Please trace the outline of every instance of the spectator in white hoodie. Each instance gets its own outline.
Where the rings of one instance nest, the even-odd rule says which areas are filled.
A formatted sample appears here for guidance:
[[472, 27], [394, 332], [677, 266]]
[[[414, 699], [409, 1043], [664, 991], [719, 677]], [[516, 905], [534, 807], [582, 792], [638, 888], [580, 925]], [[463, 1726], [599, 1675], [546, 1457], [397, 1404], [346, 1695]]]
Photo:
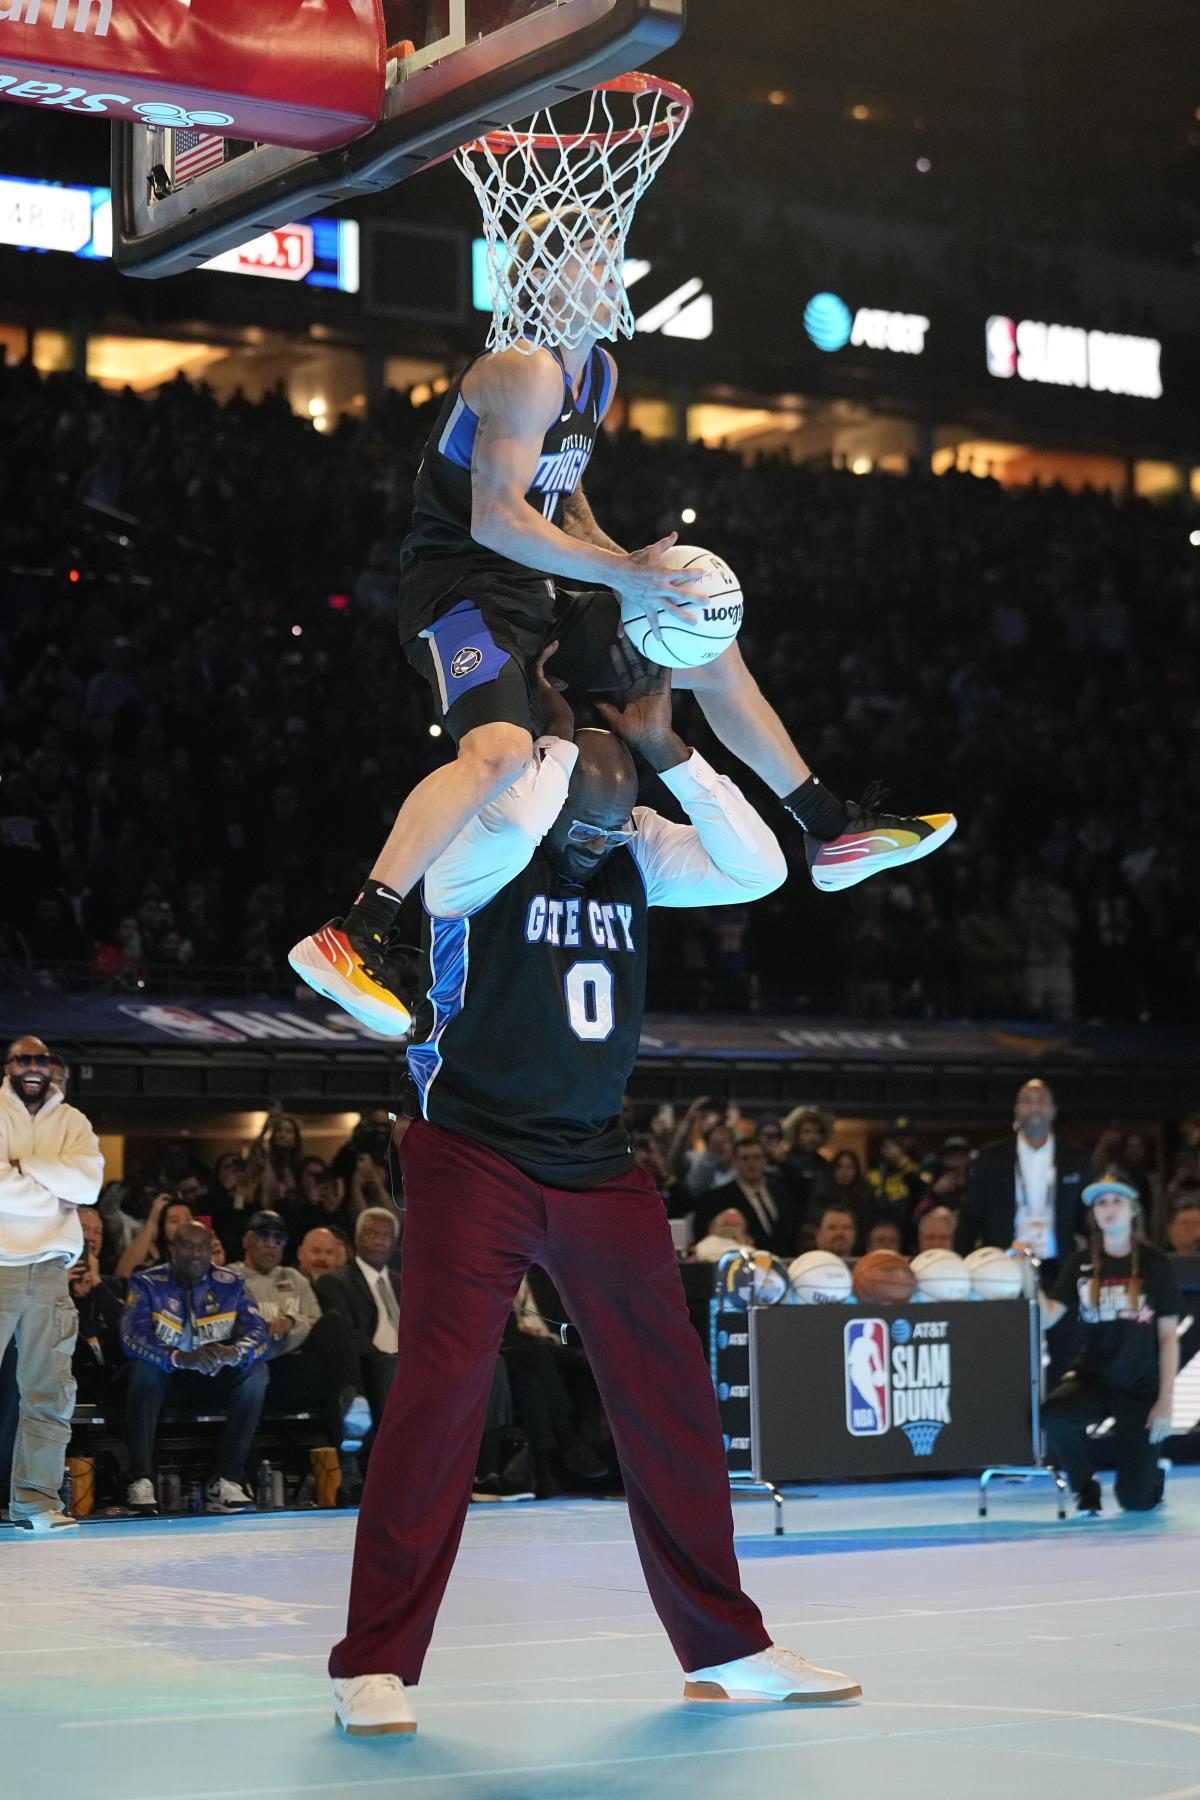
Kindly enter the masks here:
[[67, 1270], [82, 1255], [83, 1241], [77, 1208], [97, 1201], [104, 1172], [97, 1137], [85, 1116], [67, 1102], [51, 1083], [51, 1055], [38, 1037], [22, 1036], [9, 1046], [0, 1093], [0, 1357], [15, 1338], [20, 1411], [13, 1460], [10, 1520], [23, 1528], [45, 1532], [73, 1527], [77, 1521], [61, 1512], [59, 1500], [75, 1396], [71, 1362], [78, 1317], [68, 1289]]

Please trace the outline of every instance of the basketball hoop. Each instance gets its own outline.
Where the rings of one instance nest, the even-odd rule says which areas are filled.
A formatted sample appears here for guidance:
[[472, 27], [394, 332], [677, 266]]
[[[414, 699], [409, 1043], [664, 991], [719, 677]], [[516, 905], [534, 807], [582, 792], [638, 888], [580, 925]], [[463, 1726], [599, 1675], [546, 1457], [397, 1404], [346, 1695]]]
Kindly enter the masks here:
[[481, 206], [494, 315], [487, 344], [493, 350], [515, 348], [528, 354], [541, 347], [577, 348], [589, 336], [633, 336], [634, 320], [621, 276], [628, 232], [637, 205], [689, 119], [693, 102], [684, 89], [659, 77], [632, 71], [578, 96], [579, 117], [571, 119], [572, 103], [536, 112], [525, 127], [495, 130], [455, 152], [455, 161], [471, 183]]

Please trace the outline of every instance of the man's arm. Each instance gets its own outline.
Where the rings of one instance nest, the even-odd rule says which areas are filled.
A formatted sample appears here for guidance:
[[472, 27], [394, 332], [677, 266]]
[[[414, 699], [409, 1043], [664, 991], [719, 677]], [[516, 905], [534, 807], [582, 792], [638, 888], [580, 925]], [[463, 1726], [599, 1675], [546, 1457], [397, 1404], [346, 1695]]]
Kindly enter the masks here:
[[270, 1347], [270, 1339], [264, 1319], [243, 1281], [239, 1277], [236, 1313], [236, 1337], [228, 1347], [234, 1351], [239, 1366], [248, 1367], [266, 1357]]
[[1147, 1428], [1151, 1445], [1158, 1444], [1171, 1435], [1174, 1389], [1180, 1358], [1178, 1331], [1178, 1315], [1162, 1315], [1156, 1320], [1160, 1370], [1159, 1387], [1155, 1402], [1147, 1417]]
[[479, 415], [471, 463], [472, 498], [471, 535], [475, 541], [509, 559], [534, 569], [597, 586], [607, 586], [625, 597], [662, 608], [688, 597], [696, 577], [667, 567], [659, 558], [677, 534], [632, 554], [585, 541], [550, 523], [525, 498], [533, 483], [546, 430], [559, 413], [563, 392], [561, 367], [548, 352], [527, 356], [510, 350], [481, 359], [464, 379], [463, 398]]
[[136, 1359], [148, 1362], [162, 1369], [170, 1369], [175, 1366], [173, 1359], [174, 1352], [156, 1338], [152, 1328], [152, 1305], [149, 1291], [145, 1284], [135, 1277], [129, 1283], [120, 1323], [120, 1335], [126, 1354]]
[[23, 1172], [42, 1184], [62, 1202], [77, 1205], [93, 1205], [98, 1198], [103, 1179], [104, 1165], [97, 1137], [84, 1115], [70, 1108], [73, 1117], [69, 1118], [61, 1152], [53, 1158], [26, 1157], [22, 1162]]
[[0, 1215], [27, 1217], [45, 1214], [48, 1191], [43, 1183], [32, 1178], [24, 1172], [23, 1166], [5, 1160], [0, 1162]]
[[770, 894], [787, 879], [787, 861], [774, 834], [732, 782], [719, 774], [676, 736], [671, 725], [670, 671], [664, 670], [654, 690], [619, 709], [609, 703], [595, 702], [610, 729], [639, 751], [687, 811], [691, 825], [676, 824], [647, 808], [634, 809], [637, 836], [631, 847], [645, 881], [648, 904], [680, 907], [742, 903]]
[[624, 555], [623, 547], [618, 544], [599, 527], [581, 485], [572, 492], [564, 495], [562, 509], [563, 530], [569, 535], [587, 543]]
[[294, 1315], [294, 1323], [284, 1339], [281, 1354], [287, 1354], [297, 1349], [305, 1340], [321, 1315], [320, 1306], [310, 1282], [299, 1270], [291, 1270], [292, 1276], [297, 1285], [296, 1309]]

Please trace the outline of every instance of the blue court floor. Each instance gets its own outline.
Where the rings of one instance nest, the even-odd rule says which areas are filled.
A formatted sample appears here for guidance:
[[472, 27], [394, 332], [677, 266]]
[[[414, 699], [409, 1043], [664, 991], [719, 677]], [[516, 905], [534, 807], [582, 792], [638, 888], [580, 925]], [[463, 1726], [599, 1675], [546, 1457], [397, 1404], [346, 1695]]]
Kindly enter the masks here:
[[680, 1675], [643, 1591], [623, 1504], [587, 1501], [474, 1509], [417, 1701], [420, 1730], [415, 1738], [349, 1741], [334, 1733], [323, 1659], [341, 1628], [354, 1517], [314, 1513], [231, 1520], [98, 1523], [49, 1542], [0, 1527], [0, 1795], [15, 1800], [70, 1794], [105, 1800], [224, 1800], [388, 1794], [490, 1800], [592, 1800], [593, 1796], [847, 1797], [969, 1796], [971, 1800], [1185, 1800], [1200, 1796], [1200, 1471], [1176, 1470], [1161, 1514], [1058, 1524], [1048, 1487], [994, 1490], [989, 1521], [976, 1521], [973, 1486], [963, 1483], [820, 1490], [788, 1499], [788, 1537], [773, 1539], [768, 1501], [739, 1498], [735, 1509], [744, 1577], [778, 1640], [862, 1679], [862, 1704], [823, 1710], [684, 1705]]

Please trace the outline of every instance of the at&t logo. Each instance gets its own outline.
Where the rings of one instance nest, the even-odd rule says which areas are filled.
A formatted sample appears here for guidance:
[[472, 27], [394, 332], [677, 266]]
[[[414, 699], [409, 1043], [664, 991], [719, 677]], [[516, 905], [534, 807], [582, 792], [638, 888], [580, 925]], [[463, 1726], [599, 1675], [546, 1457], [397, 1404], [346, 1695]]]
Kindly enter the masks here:
[[839, 351], [847, 345], [894, 353], [915, 355], [923, 352], [930, 321], [926, 316], [861, 306], [854, 313], [841, 297], [831, 292], [824, 291], [812, 296], [805, 307], [803, 317], [804, 330], [817, 348], [828, 353]]

